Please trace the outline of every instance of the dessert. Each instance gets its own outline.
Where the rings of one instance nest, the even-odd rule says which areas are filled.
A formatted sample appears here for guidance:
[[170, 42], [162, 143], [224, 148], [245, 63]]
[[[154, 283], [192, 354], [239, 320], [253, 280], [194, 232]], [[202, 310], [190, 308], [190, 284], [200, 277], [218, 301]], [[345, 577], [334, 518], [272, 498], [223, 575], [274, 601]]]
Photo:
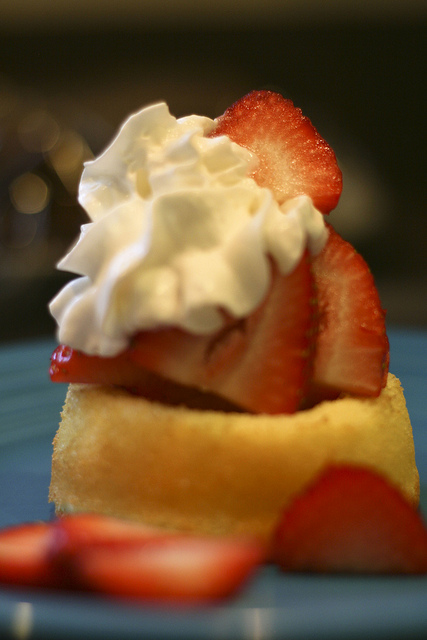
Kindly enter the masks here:
[[55, 438], [50, 495], [58, 514], [87, 511], [135, 520], [172, 530], [213, 534], [241, 534], [269, 540], [284, 508], [326, 468], [338, 464], [366, 467], [386, 478], [413, 508], [419, 504], [419, 482], [410, 423], [400, 382], [389, 372], [389, 352], [384, 313], [367, 263], [324, 220], [336, 205], [341, 191], [341, 174], [332, 150], [295, 106], [274, 92], [260, 91], [245, 96], [215, 121], [194, 116], [175, 120], [164, 104], [154, 105], [131, 117], [106, 152], [85, 167], [79, 197], [91, 220], [60, 267], [79, 274], [53, 301], [50, 309], [57, 320], [60, 345], [52, 357], [51, 380], [70, 384], [60, 426]]
[[426, 574], [427, 570], [427, 528], [418, 510], [419, 484], [410, 422], [400, 381], [389, 371], [389, 348], [380, 299], [367, 264], [324, 218], [340, 199], [341, 175], [333, 151], [296, 107], [276, 93], [261, 91], [246, 95], [215, 121], [194, 116], [176, 120], [162, 102], [132, 116], [108, 149], [84, 169], [79, 197], [91, 220], [60, 267], [79, 274], [51, 303], [61, 343], [52, 356], [51, 379], [69, 384], [61, 422], [54, 441], [50, 495], [58, 516], [49, 522], [27, 523], [0, 531], [0, 584], [86, 591], [117, 597], [166, 603], [203, 604], [233, 596], [267, 560], [288, 571]]

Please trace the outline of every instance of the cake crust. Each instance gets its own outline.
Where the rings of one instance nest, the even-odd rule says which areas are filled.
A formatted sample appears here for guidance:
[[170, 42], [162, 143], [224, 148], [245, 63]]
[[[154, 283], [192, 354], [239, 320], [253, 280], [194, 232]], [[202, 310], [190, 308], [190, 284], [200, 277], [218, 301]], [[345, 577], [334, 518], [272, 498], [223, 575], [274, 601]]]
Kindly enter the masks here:
[[396, 377], [389, 373], [387, 385], [379, 397], [375, 399], [347, 397], [321, 403], [313, 408], [290, 415], [271, 416], [196, 410], [183, 407], [172, 407], [131, 395], [125, 391], [104, 386], [71, 384], [68, 390], [59, 428], [55, 437], [49, 498], [55, 505], [57, 513], [89, 511], [122, 517], [168, 528], [208, 534], [247, 534], [265, 538], [269, 536], [284, 506], [329, 464], [353, 464], [372, 468], [387, 477], [416, 508], [419, 501], [419, 478], [416, 466], [412, 430], [401, 385]]

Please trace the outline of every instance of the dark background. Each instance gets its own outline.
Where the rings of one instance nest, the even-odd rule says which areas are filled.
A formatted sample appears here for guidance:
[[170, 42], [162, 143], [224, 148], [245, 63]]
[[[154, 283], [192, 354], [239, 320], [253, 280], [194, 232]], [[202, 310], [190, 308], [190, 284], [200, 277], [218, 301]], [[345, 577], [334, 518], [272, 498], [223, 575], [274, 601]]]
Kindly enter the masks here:
[[[197, 113], [214, 117], [252, 88], [275, 88], [300, 106], [335, 149], [345, 178], [342, 201], [330, 220], [363, 254], [374, 272], [390, 324], [427, 328], [427, 267], [425, 240], [427, 234], [426, 189], [426, 92], [427, 14], [424, 2], [411, 11], [366, 16], [361, 12], [337, 15], [308, 12], [312, 3], [301, 1], [297, 19], [283, 8], [287, 3], [271, 3], [267, 18], [252, 10], [251, 19], [223, 14], [193, 18], [176, 13], [162, 24], [158, 16], [128, 13], [126, 20], [106, 20], [52, 17], [0, 22], [0, 170], [0, 341], [53, 333], [54, 327], [45, 306], [68, 276], [55, 272], [54, 264], [76, 236], [85, 216], [77, 205], [75, 195], [82, 160], [100, 152], [127, 115], [152, 101], [166, 100], [175, 116]], [[43, 207], [30, 214], [18, 210], [14, 197], [20, 177], [35, 174], [46, 185], [48, 196]]]

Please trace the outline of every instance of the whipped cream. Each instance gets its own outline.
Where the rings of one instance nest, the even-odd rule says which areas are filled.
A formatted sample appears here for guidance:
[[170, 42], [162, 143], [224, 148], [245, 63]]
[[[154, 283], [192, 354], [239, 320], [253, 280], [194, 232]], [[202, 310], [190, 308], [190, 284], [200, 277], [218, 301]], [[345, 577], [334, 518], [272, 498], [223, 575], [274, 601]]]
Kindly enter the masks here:
[[306, 247], [314, 254], [321, 250], [328, 236], [323, 217], [307, 196], [296, 197], [279, 206], [269, 189], [259, 187], [249, 175], [256, 165], [258, 158], [225, 136], [206, 138], [216, 123], [209, 118], [194, 116], [177, 119], [170, 114], [166, 104], [158, 103], [144, 109], [127, 120], [116, 138], [101, 156], [85, 165], [79, 191], [79, 199], [91, 221], [82, 226], [80, 237], [74, 247], [58, 264], [58, 268], [81, 276], [69, 282], [49, 305], [57, 324], [59, 341], [89, 354], [112, 356], [125, 349], [135, 332], [167, 326], [176, 326], [198, 334], [212, 333], [221, 328], [225, 311], [238, 318], [247, 316], [261, 303], [269, 287], [270, 275], [269, 256], [273, 256], [282, 274], [290, 273], [299, 262]]

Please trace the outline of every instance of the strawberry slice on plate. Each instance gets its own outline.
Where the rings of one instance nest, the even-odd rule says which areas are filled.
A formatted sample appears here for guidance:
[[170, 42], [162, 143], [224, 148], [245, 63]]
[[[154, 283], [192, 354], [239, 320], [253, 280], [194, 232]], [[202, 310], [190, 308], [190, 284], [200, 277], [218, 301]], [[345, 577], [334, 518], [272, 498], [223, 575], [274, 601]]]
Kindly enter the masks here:
[[369, 469], [347, 466], [330, 467], [301, 495], [296, 498], [283, 514], [274, 539], [274, 558], [284, 570], [292, 571], [423, 574], [427, 572], [427, 529], [420, 515], [384, 477]]
[[279, 203], [303, 193], [311, 197], [315, 206], [323, 213], [328, 213], [337, 205], [342, 189], [342, 175], [337, 163], [334, 152], [313, 126], [309, 119], [303, 115], [300, 109], [295, 107], [291, 101], [274, 92], [268, 91], [253, 91], [239, 100], [226, 110], [216, 121], [216, 126], [210, 136], [227, 135], [230, 139], [254, 153], [258, 159], [259, 163], [252, 176], [259, 185], [270, 188]]
[[229, 597], [235, 594], [258, 566], [262, 556], [257, 546], [238, 542], [215, 539], [201, 539], [185, 537], [172, 537], [167, 539], [148, 541], [141, 545], [125, 545], [119, 548], [116, 546], [113, 551], [103, 548], [82, 549], [74, 559], [76, 569], [82, 582], [87, 588], [104, 594], [130, 598], [154, 600], [190, 604], [208, 602]]
[[96, 514], [77, 514], [63, 517], [50, 523], [34, 523], [11, 527], [0, 532], [0, 583], [17, 586], [62, 588], [94, 591], [105, 595], [186, 604], [195, 604], [213, 601], [233, 595], [240, 589], [266, 557], [266, 548], [256, 540], [241, 538], [219, 538], [177, 534], [141, 524]]
[[18, 586], [38, 586], [47, 587], [56, 585], [57, 577], [51, 566], [47, 556], [47, 551], [50, 545], [51, 531], [49, 524], [42, 522], [36, 522], [27, 524], [8, 527], [0, 532], [0, 583]]
[[379, 395], [387, 380], [389, 357], [389, 344], [386, 332], [385, 315], [372, 274], [362, 256], [329, 225], [329, 239], [322, 252], [314, 258], [312, 266], [317, 295], [319, 323], [316, 341], [316, 352], [313, 368], [313, 376], [310, 393], [312, 402], [327, 398], [335, 398], [342, 392], [358, 395], [375, 397]]
[[153, 528], [100, 515], [77, 515], [63, 518], [55, 524], [56, 532], [52, 553], [57, 565], [67, 569], [68, 574], [77, 587], [112, 596], [191, 604], [213, 601], [232, 595], [240, 588], [265, 558], [265, 549], [256, 541], [242, 539], [203, 537], [170, 533]]

